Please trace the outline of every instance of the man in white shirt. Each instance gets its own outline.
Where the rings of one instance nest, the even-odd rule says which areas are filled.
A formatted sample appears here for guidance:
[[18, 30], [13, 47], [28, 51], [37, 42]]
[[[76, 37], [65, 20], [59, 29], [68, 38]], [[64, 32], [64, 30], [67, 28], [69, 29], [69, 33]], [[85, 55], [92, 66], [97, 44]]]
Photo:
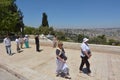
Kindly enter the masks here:
[[12, 55], [11, 50], [11, 41], [8, 35], [7, 35], [5, 39], [4, 37], [4, 42], [6, 49], [7, 54]]
[[90, 64], [88, 60], [91, 56], [91, 52], [89, 46], [87, 42], [90, 40], [86, 38], [84, 38], [82, 43], [81, 46], [81, 55], [80, 53], [81, 59], [81, 64], [79, 69], [81, 73], [84, 65], [85, 63], [87, 68], [88, 74], [88, 76], [91, 72], [90, 68]]

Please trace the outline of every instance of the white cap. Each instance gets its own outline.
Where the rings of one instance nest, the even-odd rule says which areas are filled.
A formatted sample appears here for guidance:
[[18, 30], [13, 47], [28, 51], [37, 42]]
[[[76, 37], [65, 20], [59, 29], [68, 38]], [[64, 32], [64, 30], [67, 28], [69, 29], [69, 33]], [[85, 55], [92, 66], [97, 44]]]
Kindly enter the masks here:
[[28, 35], [25, 35], [25, 37], [28, 37]]
[[88, 38], [84, 38], [83, 41], [84, 42], [90, 41], [89, 40]]

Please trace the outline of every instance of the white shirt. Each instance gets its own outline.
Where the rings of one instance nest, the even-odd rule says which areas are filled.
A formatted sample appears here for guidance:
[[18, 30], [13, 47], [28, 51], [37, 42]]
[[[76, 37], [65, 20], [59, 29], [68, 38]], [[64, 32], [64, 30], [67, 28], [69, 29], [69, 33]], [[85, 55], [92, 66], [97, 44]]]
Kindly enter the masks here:
[[26, 37], [24, 37], [24, 41], [27, 42], [30, 40]]
[[22, 43], [23, 43], [23, 38], [19, 38], [19, 42]]
[[5, 46], [11, 46], [11, 40], [9, 38], [5, 38], [4, 41]]
[[83, 57], [85, 57], [85, 53], [84, 55], [83, 51], [88, 51], [86, 52], [90, 51], [90, 49], [88, 45], [87, 45], [83, 42], [81, 45], [81, 54], [79, 54]]
[[16, 41], [16, 44], [19, 44], [20, 43], [19, 39], [14, 40]]

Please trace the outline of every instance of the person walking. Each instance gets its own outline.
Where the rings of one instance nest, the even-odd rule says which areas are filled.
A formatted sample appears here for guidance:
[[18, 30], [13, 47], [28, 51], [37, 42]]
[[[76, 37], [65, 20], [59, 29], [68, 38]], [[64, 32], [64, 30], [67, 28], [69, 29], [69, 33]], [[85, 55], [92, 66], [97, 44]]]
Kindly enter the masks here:
[[91, 53], [90, 48], [88, 44], [89, 39], [88, 38], [84, 38], [82, 43], [81, 46], [81, 56], [80, 54], [81, 58], [81, 63], [79, 68], [80, 72], [82, 72], [84, 64], [86, 64], [87, 69], [88, 73], [86, 74], [90, 75], [91, 71], [90, 68], [90, 64], [88, 60], [91, 56]]
[[53, 39], [53, 48], [56, 48], [57, 44], [57, 39], [56, 34]]
[[39, 35], [36, 35], [35, 40], [36, 47], [36, 51], [40, 52], [39, 46], [40, 48], [39, 41]]
[[24, 39], [25, 47], [28, 48], [29, 48], [29, 40], [28, 35], [25, 35]]
[[67, 58], [65, 55], [65, 51], [63, 47], [63, 44], [60, 40], [58, 43], [58, 48], [56, 50], [56, 59], [57, 57], [56, 61], [57, 67], [56, 72], [56, 76], [61, 76], [65, 78], [71, 79], [71, 77], [69, 75], [69, 70], [66, 62]]
[[4, 42], [6, 49], [7, 54], [12, 55], [11, 50], [11, 41], [8, 35], [7, 35], [5, 39], [4, 37]]
[[20, 44], [19, 37], [18, 35], [15, 41], [16, 43], [16, 49], [19, 54], [20, 52], [20, 46], [19, 48]]
[[20, 48], [23, 49], [23, 46], [24, 40], [22, 36], [21, 35], [19, 39], [20, 43]]

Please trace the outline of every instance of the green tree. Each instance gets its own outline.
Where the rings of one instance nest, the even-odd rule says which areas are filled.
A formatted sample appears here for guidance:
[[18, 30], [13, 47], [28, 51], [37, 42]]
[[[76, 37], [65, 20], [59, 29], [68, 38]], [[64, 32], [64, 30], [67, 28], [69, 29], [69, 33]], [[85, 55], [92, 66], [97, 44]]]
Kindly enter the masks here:
[[48, 20], [47, 19], [47, 15], [44, 11], [42, 18], [42, 25], [41, 26], [45, 27], [49, 27]]
[[98, 43], [101, 44], [106, 44], [106, 39], [105, 35], [101, 35], [97, 37], [98, 39]]
[[56, 37], [57, 35], [58, 40], [66, 41], [66, 38], [65, 33], [58, 31], [60, 32], [56, 32]]
[[25, 26], [24, 31], [25, 34], [38, 34], [38, 29], [33, 27]]
[[0, 27], [1, 27], [0, 31], [9, 32], [20, 32], [20, 29], [23, 28], [24, 28], [23, 19], [23, 17], [20, 10], [19, 11], [15, 2], [17, 0], [0, 0]]
[[89, 37], [83, 34], [79, 34], [78, 37], [78, 42], [81, 42], [79, 43], [83, 42], [83, 38], [86, 38], [84, 37], [88, 38], [89, 38]]
[[55, 31], [54, 31], [53, 27], [50, 27], [49, 30], [49, 34], [54, 35], [55, 35]]
[[89, 42], [95, 44], [106, 44], [107, 42], [106, 36], [104, 35], [99, 35], [99, 36], [91, 38]]
[[44, 27], [40, 26], [39, 29], [40, 34], [44, 34], [45, 35], [49, 34], [49, 27]]
[[47, 34], [55, 35], [55, 31], [54, 31], [53, 27], [49, 27], [45, 26], [47, 27], [40, 26], [39, 28], [39, 32], [40, 34], [49, 35]]
[[84, 37], [84, 35], [83, 34], [79, 34], [78, 37], [78, 42], [82, 42]]
[[112, 39], [109, 39], [108, 41], [108, 45], [113, 45], [120, 46], [120, 41]]

